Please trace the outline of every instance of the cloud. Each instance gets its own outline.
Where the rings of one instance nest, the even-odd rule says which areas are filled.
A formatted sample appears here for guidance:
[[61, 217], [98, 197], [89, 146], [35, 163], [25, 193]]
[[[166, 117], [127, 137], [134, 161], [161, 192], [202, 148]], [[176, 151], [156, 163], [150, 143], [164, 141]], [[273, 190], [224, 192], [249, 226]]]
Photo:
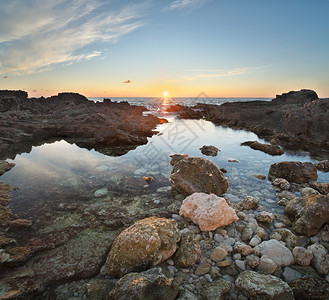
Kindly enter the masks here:
[[172, 10], [179, 9], [186, 9], [191, 11], [204, 5], [211, 0], [175, 0], [170, 4], [168, 8]]
[[133, 82], [131, 80], [127, 80], [122, 83], [128, 84]]
[[123, 36], [135, 30], [143, 25], [141, 18], [144, 14], [144, 4], [133, 4], [117, 9], [112, 9], [113, 5], [109, 5], [107, 0], [6, 0], [1, 3], [0, 20], [0, 74], [9, 73], [15, 73], [24, 74], [47, 70], [60, 63], [69, 64], [73, 62], [91, 59], [101, 55], [100, 43], [105, 42], [115, 43]]

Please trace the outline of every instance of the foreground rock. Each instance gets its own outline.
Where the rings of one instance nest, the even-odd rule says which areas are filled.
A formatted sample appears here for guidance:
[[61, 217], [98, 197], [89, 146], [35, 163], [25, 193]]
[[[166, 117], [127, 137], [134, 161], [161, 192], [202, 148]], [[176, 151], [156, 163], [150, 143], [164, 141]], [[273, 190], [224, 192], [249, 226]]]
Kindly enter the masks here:
[[288, 182], [301, 183], [305, 183], [313, 181], [316, 181], [318, 176], [316, 167], [310, 162], [305, 162], [285, 161], [281, 162], [275, 163], [271, 165], [269, 171], [268, 177], [272, 182], [276, 178], [285, 178]]
[[9, 163], [5, 161], [1, 160], [0, 161], [0, 176], [2, 175], [6, 172], [13, 168], [16, 165], [13, 163]]
[[284, 154], [283, 150], [278, 147], [277, 145], [265, 144], [260, 143], [256, 141], [249, 141], [242, 143], [241, 146], [248, 146], [253, 149], [255, 150], [259, 150], [265, 153], [275, 156]]
[[174, 165], [171, 173], [170, 180], [173, 188], [182, 194], [186, 196], [196, 193], [200, 192], [207, 193], [211, 193], [215, 194], [219, 196], [227, 192], [229, 184], [222, 171], [219, 170], [215, 164], [207, 159], [199, 157], [185, 157], [187, 158], [182, 158], [176, 163]]
[[172, 256], [175, 252], [177, 247], [177, 243], [180, 239], [180, 235], [175, 221], [164, 218], [151, 217], [139, 221], [122, 232], [115, 240], [112, 246], [105, 265], [107, 272], [114, 277], [119, 277], [130, 272], [146, 269], [156, 265]]
[[308, 236], [316, 235], [324, 224], [329, 223], [329, 196], [319, 195], [310, 195], [299, 198], [292, 199], [287, 205], [285, 209], [285, 214], [294, 218], [293, 228], [297, 233], [302, 234]]
[[329, 160], [325, 160], [321, 161], [315, 164], [316, 168], [321, 171], [325, 172], [329, 172]]
[[180, 209], [180, 215], [191, 219], [195, 224], [199, 225], [201, 231], [211, 231], [223, 226], [227, 225], [238, 219], [235, 210], [228, 205], [225, 199], [212, 194], [209, 195], [204, 193], [194, 193], [184, 199], [183, 203]]
[[0, 159], [9, 157], [14, 158], [17, 153], [29, 152], [31, 146], [46, 142], [64, 139], [69, 142], [88, 149], [94, 149], [115, 155], [121, 155], [130, 150], [117, 147], [120, 146], [133, 146], [147, 143], [147, 137], [153, 134], [152, 130], [161, 120], [151, 115], [143, 116], [144, 107], [132, 106], [125, 102], [117, 103], [105, 98], [103, 102], [94, 103], [83, 96], [75, 93], [63, 93], [47, 98], [27, 98], [27, 93], [22, 91], [0, 91]]
[[319, 277], [316, 278], [312, 277], [307, 277], [303, 278], [300, 278], [290, 283], [289, 285], [293, 292], [295, 299], [306, 300], [311, 300], [328, 299], [329, 295], [329, 282]]
[[277, 277], [270, 275], [259, 274], [259, 273], [252, 271], [246, 271], [241, 273], [235, 282], [237, 288], [242, 291], [244, 295], [251, 299], [268, 299], [293, 300], [294, 298], [293, 293], [289, 285]]

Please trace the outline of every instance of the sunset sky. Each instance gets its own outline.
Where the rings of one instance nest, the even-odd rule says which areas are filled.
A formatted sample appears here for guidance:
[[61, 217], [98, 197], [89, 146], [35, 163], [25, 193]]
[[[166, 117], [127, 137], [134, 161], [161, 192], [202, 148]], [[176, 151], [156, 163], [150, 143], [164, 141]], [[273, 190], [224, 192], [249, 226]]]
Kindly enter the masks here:
[[284, 92], [306, 88], [315, 90], [320, 97], [329, 97], [329, 0], [148, 0], [144, 1], [94, 0], [0, 0], [0, 89], [20, 89], [28, 91], [29, 96], [49, 96], [65, 91], [77, 92], [90, 97], [124, 97], [145, 96], [160, 97], [165, 90], [173, 97], [183, 96], [194, 97], [202, 92], [212, 97], [273, 97]]

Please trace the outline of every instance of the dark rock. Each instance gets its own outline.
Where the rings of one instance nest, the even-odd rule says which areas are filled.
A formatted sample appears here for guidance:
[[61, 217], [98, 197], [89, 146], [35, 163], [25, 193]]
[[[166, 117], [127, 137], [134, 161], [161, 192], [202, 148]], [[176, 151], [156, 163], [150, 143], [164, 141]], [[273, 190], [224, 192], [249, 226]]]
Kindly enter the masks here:
[[312, 90], [302, 89], [302, 90], [295, 92], [297, 91], [291, 91], [287, 93], [284, 93], [280, 95], [276, 95], [276, 98], [272, 100], [273, 102], [288, 103], [301, 103], [310, 102], [318, 99], [318, 95]]
[[0, 160], [0, 176], [4, 174], [6, 172], [13, 168], [16, 165], [13, 163], [9, 163], [5, 161]]
[[242, 145], [240, 146], [248, 146], [253, 149], [255, 150], [259, 150], [263, 152], [274, 156], [276, 155], [280, 155], [284, 154], [283, 150], [279, 147], [275, 145], [267, 144], [263, 144], [256, 141], [248, 141], [240, 144]]
[[310, 186], [319, 192], [324, 195], [327, 195], [329, 192], [329, 183], [319, 182], [309, 182]]
[[209, 146], [204, 146], [200, 148], [200, 149], [202, 153], [203, 154], [209, 156], [215, 156], [213, 157], [217, 156], [218, 152], [219, 151], [221, 151], [216, 147], [211, 145]]
[[172, 154], [170, 155], [169, 155], [171, 159], [170, 162], [171, 165], [173, 166], [179, 161], [182, 159], [186, 158], [189, 156], [186, 154]]
[[214, 163], [204, 158], [197, 157], [193, 158], [184, 158], [179, 161], [174, 165], [171, 173], [170, 180], [172, 187], [178, 191], [182, 194], [186, 196], [190, 195], [196, 192], [211, 193], [218, 195], [218, 196], [227, 192], [229, 185], [227, 180], [222, 172], [218, 169]]
[[214, 299], [219, 300], [224, 300], [226, 295], [229, 293], [232, 285], [232, 283], [223, 279], [219, 279], [207, 285], [206, 286], [202, 291], [202, 299], [205, 300], [210, 300]]
[[316, 235], [324, 224], [329, 223], [329, 196], [319, 195], [310, 195], [304, 197], [292, 199], [287, 205], [285, 209], [285, 214], [294, 218], [293, 228], [297, 233], [302, 234], [308, 236]]
[[329, 284], [325, 279], [318, 277], [317, 278], [311, 277], [303, 277], [305, 278], [300, 278], [290, 283], [289, 285], [293, 292], [296, 300], [327, 299], [329, 296]]
[[321, 161], [315, 164], [316, 168], [320, 171], [327, 172], [329, 172], [329, 160], [325, 160]]
[[12, 221], [11, 221], [9, 225], [9, 229], [11, 230], [24, 229], [28, 228], [32, 225], [32, 221], [31, 220], [21, 219], [16, 219]]
[[318, 176], [316, 167], [312, 163], [308, 162], [285, 161], [276, 163], [271, 165], [269, 171], [268, 177], [272, 182], [276, 178], [283, 178], [290, 182], [299, 183], [306, 183], [312, 181], [316, 181]]

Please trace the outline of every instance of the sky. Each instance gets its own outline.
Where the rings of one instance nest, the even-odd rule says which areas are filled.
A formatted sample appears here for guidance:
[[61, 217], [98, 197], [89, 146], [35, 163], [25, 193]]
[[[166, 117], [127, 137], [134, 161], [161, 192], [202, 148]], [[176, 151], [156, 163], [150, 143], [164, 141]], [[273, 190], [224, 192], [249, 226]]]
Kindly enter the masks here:
[[274, 98], [276, 94], [305, 88], [315, 90], [320, 97], [329, 97], [329, 0], [133, 0], [0, 0], [0, 89], [25, 90], [32, 97], [55, 95], [60, 92], [77, 92], [88, 97], [161, 97], [166, 90], [171, 97], [196, 97], [201, 94], [211, 97], [263, 97]]

